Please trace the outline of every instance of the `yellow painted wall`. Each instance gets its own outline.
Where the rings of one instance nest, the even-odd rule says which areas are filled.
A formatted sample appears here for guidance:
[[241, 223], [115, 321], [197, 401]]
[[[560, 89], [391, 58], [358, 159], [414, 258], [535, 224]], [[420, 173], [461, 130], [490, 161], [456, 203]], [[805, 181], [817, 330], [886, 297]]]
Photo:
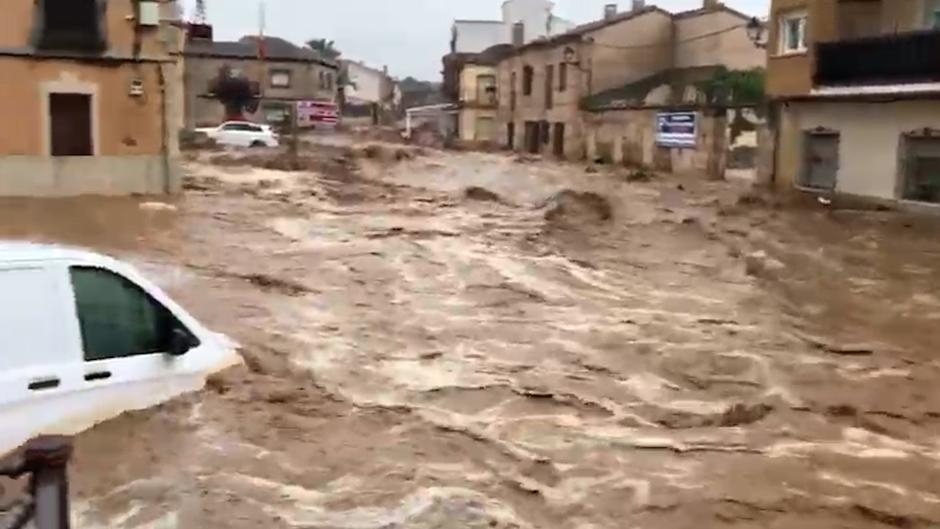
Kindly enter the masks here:
[[495, 66], [467, 64], [462, 70], [460, 74], [460, 100], [467, 102], [477, 100], [478, 88], [478, 80], [480, 76], [491, 76], [496, 77], [497, 73]]
[[[766, 88], [767, 94], [774, 99], [808, 94], [812, 89], [812, 76], [814, 65], [813, 43], [833, 37], [836, 30], [835, 12], [830, 0], [772, 0], [771, 15], [768, 25], [769, 35], [767, 49], [768, 56], [767, 65]], [[778, 53], [780, 45], [779, 22], [781, 16], [796, 11], [806, 11], [809, 17], [806, 37], [808, 50], [804, 53], [782, 55]]]
[[[775, 98], [783, 98], [809, 94], [812, 89], [812, 75], [815, 67], [813, 43], [838, 40], [840, 36], [839, 11], [839, 0], [773, 0], [769, 25], [767, 94]], [[901, 32], [922, 29], [924, 25], [925, 0], [882, 0], [881, 23], [881, 31], [885, 33]], [[806, 53], [791, 55], [779, 55], [779, 20], [781, 15], [797, 10], [805, 10], [808, 14], [807, 44], [808, 48]]]
[[[497, 117], [495, 109], [466, 108], [461, 111], [459, 117], [459, 122], [460, 128], [459, 132], [461, 140], [469, 142], [499, 142], [502, 137], [502, 133], [496, 120]], [[493, 136], [488, 138], [481, 134], [482, 131], [478, 130], [478, 121], [482, 118], [488, 118], [493, 120], [492, 125]]]
[[[31, 40], [34, 24], [35, 0], [3, 0], [3, 15], [0, 19], [0, 48], [21, 48], [31, 46]], [[109, 0], [107, 4], [106, 28], [109, 53], [117, 55], [131, 55], [134, 47], [136, 24], [134, 3], [130, 0]], [[142, 56], [154, 57], [167, 55], [163, 40], [167, 38], [166, 27], [142, 27], [139, 32]]]
[[[42, 112], [42, 83], [52, 81], [90, 83], [96, 87], [98, 103], [99, 140], [96, 151], [101, 155], [126, 155], [157, 154], [161, 152], [161, 96], [158, 70], [160, 65], [154, 63], [130, 64], [108, 67], [71, 61], [55, 60], [36, 61], [12, 57], [0, 58], [0, 78], [18, 81], [7, 83], [4, 89], [4, 97], [0, 97], [0, 112], [7, 126], [0, 127], [0, 154], [13, 155], [43, 155], [47, 128]], [[127, 95], [131, 80], [137, 77], [143, 79], [145, 94], [142, 98]]]

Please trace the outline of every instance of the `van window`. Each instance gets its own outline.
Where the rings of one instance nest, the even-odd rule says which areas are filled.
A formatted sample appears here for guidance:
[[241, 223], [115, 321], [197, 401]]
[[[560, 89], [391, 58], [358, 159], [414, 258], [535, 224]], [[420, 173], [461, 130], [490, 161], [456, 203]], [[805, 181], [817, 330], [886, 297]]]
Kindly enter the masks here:
[[124, 278], [104, 269], [89, 267], [71, 267], [70, 272], [74, 290], [85, 360], [90, 361], [168, 352], [174, 329], [183, 327], [169, 311], [135, 284]]
[[15, 268], [0, 268], [0, 298], [4, 301], [0, 306], [0, 372], [40, 365], [74, 361], [75, 349], [68, 347], [67, 329], [62, 323], [61, 293], [57, 286], [55, 274], [43, 267], [26, 265]]

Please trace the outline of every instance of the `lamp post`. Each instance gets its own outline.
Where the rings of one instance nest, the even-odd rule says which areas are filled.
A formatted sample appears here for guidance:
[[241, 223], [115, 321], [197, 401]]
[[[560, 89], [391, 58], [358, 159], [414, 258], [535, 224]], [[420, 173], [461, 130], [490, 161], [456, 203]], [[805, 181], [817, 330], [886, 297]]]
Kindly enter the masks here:
[[746, 25], [746, 33], [750, 40], [759, 48], [767, 48], [767, 42], [765, 39], [765, 24], [756, 17], [752, 17]]
[[573, 66], [577, 68], [581, 71], [585, 71], [583, 67], [581, 66], [581, 62], [578, 57], [575, 49], [570, 46], [566, 46], [563, 52], [564, 63]]

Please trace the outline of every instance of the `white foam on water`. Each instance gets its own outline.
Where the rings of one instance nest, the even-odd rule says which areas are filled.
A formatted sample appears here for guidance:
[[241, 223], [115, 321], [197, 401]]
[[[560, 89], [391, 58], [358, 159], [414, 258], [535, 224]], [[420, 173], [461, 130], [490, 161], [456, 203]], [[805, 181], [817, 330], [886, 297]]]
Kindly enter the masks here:
[[[396, 505], [388, 507], [361, 507], [344, 510], [331, 510], [325, 506], [331, 498], [342, 492], [327, 486], [325, 491], [314, 490], [240, 474], [225, 475], [226, 478], [284, 499], [284, 504], [263, 504], [262, 508], [270, 514], [280, 516], [291, 525], [299, 527], [333, 527], [347, 529], [379, 529], [391, 526], [424, 527], [440, 527], [442, 523], [459, 523], [453, 519], [456, 510], [461, 510], [460, 515], [467, 518], [517, 524], [521, 528], [532, 527], [520, 519], [511, 508], [477, 491], [455, 487], [432, 487], [420, 489], [405, 497]], [[426, 519], [427, 526], [421, 522]]]

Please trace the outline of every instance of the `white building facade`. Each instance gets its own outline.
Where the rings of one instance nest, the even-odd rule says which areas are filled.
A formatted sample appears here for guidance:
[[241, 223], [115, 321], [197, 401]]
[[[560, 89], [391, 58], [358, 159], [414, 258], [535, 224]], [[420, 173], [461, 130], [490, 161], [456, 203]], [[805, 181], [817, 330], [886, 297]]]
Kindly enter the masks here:
[[514, 27], [521, 23], [522, 43], [566, 32], [574, 27], [573, 23], [553, 15], [554, 3], [548, 0], [506, 0], [502, 6], [502, 20], [455, 20], [452, 29], [451, 53], [479, 53], [495, 45], [512, 43]]

